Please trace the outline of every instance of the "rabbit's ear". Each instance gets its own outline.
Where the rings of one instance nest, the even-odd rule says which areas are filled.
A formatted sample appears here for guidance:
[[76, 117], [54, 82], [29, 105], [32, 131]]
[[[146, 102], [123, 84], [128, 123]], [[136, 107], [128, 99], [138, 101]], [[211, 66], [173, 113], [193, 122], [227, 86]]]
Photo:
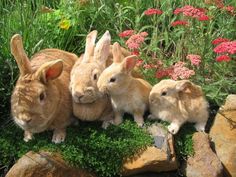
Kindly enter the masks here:
[[82, 62], [84, 63], [88, 63], [92, 57], [94, 53], [95, 43], [97, 35], [97, 31], [95, 30], [94, 30], [88, 34], [86, 38], [86, 42], [85, 51]]
[[128, 72], [126, 73], [133, 71], [131, 70], [135, 67], [136, 63], [137, 56], [136, 55], [133, 55], [126, 57], [122, 63], [121, 62], [123, 71]]
[[30, 62], [24, 50], [21, 36], [19, 34], [15, 34], [11, 39], [10, 48], [11, 46], [11, 52], [15, 59], [17, 63], [21, 75], [24, 75], [32, 72], [32, 71], [31, 67]]
[[175, 87], [177, 91], [184, 91], [193, 85], [192, 84], [189, 80], [179, 80], [181, 81], [177, 81], [176, 87]]
[[36, 78], [37, 78], [42, 81], [42, 82], [46, 84], [49, 80], [53, 80], [59, 77], [61, 74], [63, 70], [63, 61], [59, 59], [58, 60], [52, 61], [46, 63], [41, 66], [40, 67], [36, 72]]
[[113, 58], [113, 62], [116, 63], [121, 63], [122, 59], [122, 53], [121, 48], [118, 42], [115, 42], [113, 45], [112, 50]]
[[109, 31], [106, 31], [98, 42], [97, 42], [94, 53], [94, 61], [99, 63], [100, 64], [105, 68], [106, 62], [106, 61], [108, 58], [110, 50], [111, 37]]

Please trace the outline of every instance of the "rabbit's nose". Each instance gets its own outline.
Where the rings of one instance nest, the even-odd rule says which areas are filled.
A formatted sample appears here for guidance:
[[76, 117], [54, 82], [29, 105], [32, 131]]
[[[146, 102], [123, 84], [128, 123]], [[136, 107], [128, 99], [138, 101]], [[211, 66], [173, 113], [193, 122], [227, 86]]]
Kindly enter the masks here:
[[79, 103], [84, 96], [85, 95], [79, 92], [75, 92], [73, 96], [74, 101], [77, 103]]
[[91, 95], [94, 93], [94, 88], [92, 87], [88, 87], [87, 89], [86, 87], [85, 93]]

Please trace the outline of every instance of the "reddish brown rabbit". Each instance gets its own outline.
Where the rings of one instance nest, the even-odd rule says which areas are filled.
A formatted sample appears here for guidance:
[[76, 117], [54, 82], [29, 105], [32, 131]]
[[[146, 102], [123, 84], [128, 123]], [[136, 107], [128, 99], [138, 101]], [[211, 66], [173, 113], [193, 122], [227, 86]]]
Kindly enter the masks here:
[[52, 139], [53, 143], [58, 143], [63, 142], [66, 136], [66, 127], [71, 123], [72, 107], [71, 95], [68, 88], [69, 82], [70, 72], [73, 65], [78, 58], [77, 56], [71, 53], [56, 49], [45, 49], [37, 53], [29, 60], [23, 48], [22, 40], [20, 35], [16, 34], [11, 38], [11, 51], [16, 61], [20, 71], [20, 75], [17, 82], [11, 97], [11, 110], [14, 121], [25, 131], [24, 136], [24, 141], [28, 141], [32, 139], [34, 133], [42, 132], [49, 129], [54, 131]]

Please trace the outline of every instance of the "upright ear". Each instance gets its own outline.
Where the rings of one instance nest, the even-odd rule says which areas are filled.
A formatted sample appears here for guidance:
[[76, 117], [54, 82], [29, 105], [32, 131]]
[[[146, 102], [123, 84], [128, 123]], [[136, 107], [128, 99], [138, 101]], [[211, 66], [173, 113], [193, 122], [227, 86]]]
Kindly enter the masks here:
[[191, 87], [192, 85], [192, 83], [188, 80], [179, 80], [181, 81], [177, 81], [176, 87], [175, 87], [177, 91], [184, 91]]
[[106, 31], [98, 42], [97, 42], [94, 53], [94, 60], [100, 64], [105, 67], [106, 63], [106, 61], [108, 58], [110, 50], [111, 37], [109, 31]]
[[121, 62], [123, 71], [128, 72], [126, 73], [133, 71], [131, 70], [135, 67], [136, 63], [137, 56], [136, 55], [133, 55], [126, 57], [122, 63]]
[[31, 67], [30, 62], [24, 50], [21, 36], [19, 34], [15, 34], [11, 39], [10, 45], [11, 49], [11, 52], [15, 59], [17, 63], [21, 75], [24, 75], [32, 72], [32, 71]]
[[63, 70], [63, 61], [59, 59], [58, 60], [52, 61], [46, 63], [41, 66], [40, 67], [36, 72], [36, 77], [44, 83], [46, 84], [49, 80], [53, 80], [59, 77], [61, 74]]
[[90, 56], [93, 56], [94, 52], [96, 38], [97, 36], [97, 32], [98, 31], [94, 30], [88, 34], [86, 38], [86, 43], [84, 56], [82, 62], [85, 63], [89, 62], [89, 61], [92, 57]]
[[122, 59], [122, 53], [121, 48], [118, 42], [115, 42], [113, 45], [112, 50], [113, 58], [113, 62], [116, 63], [121, 63]]

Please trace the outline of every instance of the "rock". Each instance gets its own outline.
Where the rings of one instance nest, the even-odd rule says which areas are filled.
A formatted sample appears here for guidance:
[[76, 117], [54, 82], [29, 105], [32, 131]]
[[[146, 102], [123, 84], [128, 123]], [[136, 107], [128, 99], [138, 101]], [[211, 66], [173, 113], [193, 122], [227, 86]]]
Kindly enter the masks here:
[[176, 170], [178, 167], [178, 165], [174, 150], [173, 140], [173, 136], [170, 134], [158, 124], [151, 125], [153, 126], [147, 128], [147, 130], [154, 138], [155, 142], [155, 146], [151, 146], [146, 148], [142, 150], [134, 156], [130, 158], [126, 159], [123, 165], [123, 173], [122, 171], [123, 176], [127, 176], [129, 175], [136, 174], [144, 172], [159, 172]]
[[217, 155], [223, 164], [225, 168], [225, 172], [226, 172], [228, 176], [236, 177], [236, 95], [229, 95], [226, 100], [225, 104], [220, 109], [218, 113], [215, 118], [213, 126], [211, 128], [210, 133], [210, 137], [211, 137], [214, 144], [214, 147]]
[[187, 161], [186, 174], [187, 177], [221, 177], [223, 174], [223, 167], [219, 159], [216, 155], [212, 150], [210, 146], [209, 135], [202, 132], [198, 132], [193, 135], [193, 139], [194, 151], [195, 153], [193, 157], [189, 157]]
[[77, 169], [69, 167], [62, 159], [58, 154], [55, 154], [47, 152], [41, 152], [37, 153], [30, 151], [18, 160], [16, 164], [10, 169], [6, 176], [7, 177], [66, 177], [64, 176], [73, 177], [94, 177], [96, 176], [90, 173], [89, 173], [84, 170], [77, 168]]

